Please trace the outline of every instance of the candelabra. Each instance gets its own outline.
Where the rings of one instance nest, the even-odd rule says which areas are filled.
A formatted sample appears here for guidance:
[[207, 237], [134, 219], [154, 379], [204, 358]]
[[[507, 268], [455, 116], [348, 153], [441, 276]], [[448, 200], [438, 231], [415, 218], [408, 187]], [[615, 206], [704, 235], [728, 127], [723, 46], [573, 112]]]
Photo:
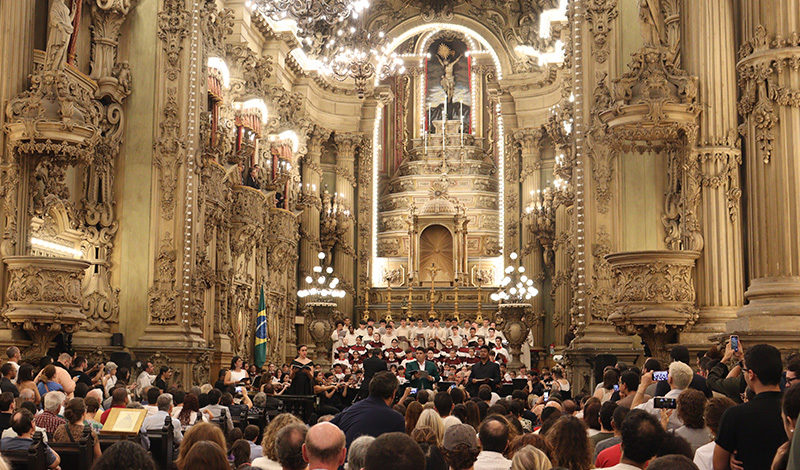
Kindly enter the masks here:
[[323, 267], [326, 255], [321, 252], [317, 254], [321, 263], [313, 268], [313, 274], [305, 278], [306, 287], [296, 294], [302, 299], [308, 299], [304, 306], [303, 314], [307, 319], [306, 323], [309, 334], [315, 343], [315, 358], [317, 363], [323, 367], [330, 367], [330, 357], [328, 353], [332, 345], [331, 334], [333, 330], [333, 321], [339, 314], [334, 299], [345, 297], [345, 291], [337, 288], [339, 281], [333, 274], [333, 268], [329, 266]]
[[[544, 190], [531, 191], [531, 195], [534, 199], [530, 206], [526, 207], [526, 213], [525, 218], [528, 223], [528, 228], [533, 236], [533, 240], [537, 241], [542, 247], [544, 252], [543, 255], [545, 265], [551, 273], [554, 266], [553, 246], [555, 235], [555, 215], [554, 192], [548, 188]], [[528, 246], [525, 251], [528, 252], [534, 247]]]
[[[533, 285], [533, 280], [526, 277], [524, 266], [506, 266], [505, 275], [500, 284], [501, 288], [491, 295], [491, 300], [499, 302], [499, 318], [502, 322], [502, 331], [508, 342], [512, 358], [508, 365], [509, 370], [518, 370], [523, 365], [520, 360], [522, 345], [527, 338], [531, 325], [535, 320], [530, 301], [539, 292]], [[518, 258], [517, 253], [510, 253], [510, 259], [515, 262]]]

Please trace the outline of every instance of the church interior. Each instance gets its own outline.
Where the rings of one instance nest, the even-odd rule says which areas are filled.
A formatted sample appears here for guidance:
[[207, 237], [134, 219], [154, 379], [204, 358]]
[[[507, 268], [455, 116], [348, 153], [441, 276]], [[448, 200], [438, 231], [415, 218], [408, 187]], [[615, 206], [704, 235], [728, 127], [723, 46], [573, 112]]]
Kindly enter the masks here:
[[214, 381], [235, 355], [251, 359], [263, 343], [268, 362], [287, 363], [304, 344], [318, 363], [329, 364], [336, 321], [435, 319], [495, 323], [508, 342], [516, 367], [564, 366], [575, 390], [592, 390], [597, 380], [592, 369], [608, 355], [631, 364], [667, 355], [671, 345], [682, 344], [697, 353], [738, 334], [742, 341], [772, 343], [785, 354], [800, 348], [800, 6], [796, 0], [405, 0], [4, 0], [0, 2], [0, 233], [0, 347], [20, 346], [25, 357], [40, 357], [52, 348], [70, 348], [98, 363], [120, 354], [173, 368], [183, 386]]

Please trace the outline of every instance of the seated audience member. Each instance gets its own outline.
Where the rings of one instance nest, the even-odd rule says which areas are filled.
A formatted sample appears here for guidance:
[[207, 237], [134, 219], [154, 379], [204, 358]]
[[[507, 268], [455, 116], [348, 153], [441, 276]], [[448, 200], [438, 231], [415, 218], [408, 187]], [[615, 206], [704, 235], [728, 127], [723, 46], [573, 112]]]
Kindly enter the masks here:
[[683, 438], [690, 444], [692, 451], [692, 459], [696, 450], [700, 447], [712, 441], [712, 436], [705, 424], [704, 415], [706, 400], [705, 396], [699, 390], [687, 389], [682, 392], [677, 400], [677, 408], [675, 412], [684, 425], [675, 430], [675, 434]]
[[231, 468], [224, 447], [212, 441], [200, 441], [194, 444], [184, 457], [178, 466], [178, 470], [194, 470], [202, 468], [204, 470], [230, 470]]
[[231, 446], [229, 452], [229, 459], [234, 470], [249, 468], [251, 468], [249, 456], [250, 456], [250, 442], [242, 438], [235, 441]]
[[[693, 373], [690, 366], [683, 362], [675, 361], [670, 364], [667, 383], [669, 384], [670, 390], [664, 395], [658, 395], [646, 401], [644, 399], [645, 389], [654, 382], [652, 372], [648, 372], [643, 375], [642, 379], [633, 402], [634, 407], [648, 412], [655, 415], [660, 416], [661, 410], [655, 407], [654, 403], [656, 397], [672, 398], [677, 399], [683, 390], [687, 389], [692, 379]], [[669, 418], [667, 429], [674, 430], [683, 425], [675, 412]]]
[[18, 367], [15, 367], [15, 364], [11, 362], [7, 362], [0, 367], [0, 392], [11, 392], [15, 398], [19, 396], [19, 390], [15, 384], [17, 376]]
[[480, 425], [478, 435], [482, 450], [477, 457], [474, 467], [475, 470], [509, 470], [512, 462], [503, 455], [509, 442], [509, 426], [507, 420], [501, 416], [491, 415], [486, 418]]
[[405, 428], [405, 421], [402, 415], [391, 408], [399, 385], [396, 377], [387, 371], [382, 371], [375, 374], [369, 384], [369, 396], [365, 399], [357, 402], [336, 416], [331, 422], [338, 427], [345, 433], [348, 445], [357, 437], [364, 435], [371, 435], [375, 437], [385, 433], [394, 432], [403, 432]]
[[742, 462], [744, 468], [769, 468], [776, 451], [787, 439], [781, 416], [781, 398], [780, 383], [782, 372], [782, 364], [780, 352], [773, 345], [759, 344], [746, 350], [742, 369], [749, 388], [755, 393], [755, 397], [747, 403], [727, 409], [722, 417], [716, 439], [716, 445], [714, 453], [714, 470], [726, 470], [730, 468], [730, 456], [735, 453], [738, 461]]
[[344, 470], [360, 470], [364, 467], [366, 455], [368, 449], [375, 439], [373, 436], [362, 436], [355, 439], [350, 446], [347, 453], [347, 463]]
[[546, 436], [552, 447], [553, 465], [578, 470], [587, 470], [592, 468], [592, 450], [585, 423], [581, 420], [573, 416], [563, 416], [556, 421], [547, 433]]
[[183, 404], [178, 412], [173, 408], [172, 415], [179, 421], [181, 430], [184, 431], [198, 422], [206, 421], [207, 414], [200, 411], [198, 396], [193, 393], [189, 393], [184, 396]]
[[420, 446], [407, 435], [400, 432], [389, 432], [381, 435], [369, 446], [365, 459], [364, 470], [420, 470], [425, 468], [426, 463], [424, 455]]
[[278, 460], [283, 470], [301, 470], [306, 469], [307, 465], [303, 457], [303, 447], [307, 433], [307, 427], [303, 424], [291, 424], [278, 431], [275, 440], [275, 446]]
[[535, 446], [529, 445], [524, 447], [513, 455], [511, 470], [550, 470], [552, 467], [552, 463], [544, 452]]
[[[14, 413], [12, 417], [12, 429], [17, 433], [17, 437], [9, 437], [0, 439], [0, 451], [28, 450], [33, 443], [33, 437], [35, 430], [33, 413], [26, 409], [21, 409]], [[44, 443], [45, 449], [46, 461], [48, 468], [58, 468], [60, 461], [60, 456]]]
[[[714, 397], [706, 403], [704, 414], [704, 420], [711, 434], [715, 438], [718, 433], [720, 420], [727, 409], [736, 405], [734, 401], [727, 397], [723, 396]], [[713, 455], [716, 444], [713, 440], [707, 444], [702, 446], [695, 451], [694, 462], [700, 470], [713, 470]]]
[[445, 431], [442, 446], [442, 453], [445, 461], [451, 470], [471, 470], [480, 452], [480, 447], [473, 428], [469, 425], [465, 424], [455, 424], [448, 427]]
[[10, 392], [0, 393], [0, 432], [11, 427], [11, 418], [15, 410], [15, 400], [13, 394]]
[[691, 459], [683, 455], [666, 455], [652, 460], [648, 466], [648, 470], [697, 470], [697, 468]]
[[227, 421], [227, 425], [226, 429], [230, 430], [233, 429], [233, 423], [229, 409], [219, 403], [222, 395], [222, 392], [218, 389], [214, 388], [208, 392], [208, 396], [209, 404], [199, 410], [202, 412], [207, 412], [210, 420], [214, 420], [216, 421], [220, 420], [223, 413], [224, 412]]
[[156, 403], [158, 398], [161, 394], [161, 391], [158, 387], [152, 386], [147, 388], [145, 394], [147, 403], [145, 405], [143, 402], [144, 409], [147, 410], [147, 417], [154, 415], [158, 410]]
[[100, 423], [104, 424], [107, 419], [111, 409], [114, 408], [125, 408], [129, 402], [128, 390], [124, 387], [118, 387], [112, 391], [110, 407], [101, 414]]
[[441, 445], [444, 432], [444, 426], [443, 421], [434, 409], [424, 409], [415, 427], [415, 429], [422, 427], [426, 427], [430, 429], [435, 437], [435, 441], [433, 444], [437, 447]]
[[627, 408], [621, 406], [617, 406], [613, 414], [611, 423], [614, 433], [613, 437], [604, 440], [597, 443], [595, 447], [594, 457], [593, 458], [597, 466], [597, 460], [600, 453], [604, 450], [620, 443], [621, 441], [621, 428], [625, 418], [630, 410]]
[[308, 464], [309, 468], [317, 470], [323, 469], [328, 470], [336, 470], [345, 463], [346, 452], [345, 443], [345, 435], [339, 428], [328, 422], [322, 422], [311, 427], [308, 431], [306, 437], [305, 442], [302, 446], [302, 454], [303, 458]]
[[86, 412], [85, 423], [91, 426], [94, 431], [97, 432], [102, 428], [102, 424], [99, 421], [99, 415], [96, 414], [99, 412], [100, 402], [97, 397], [91, 395], [86, 397], [84, 401], [86, 406]]
[[600, 442], [614, 436], [613, 423], [612, 425], [614, 411], [617, 407], [616, 403], [609, 401], [603, 403], [599, 412], [599, 421], [601, 428], [600, 432], [590, 436], [590, 438], [593, 448]]
[[249, 444], [250, 453], [248, 461], [251, 462], [256, 459], [263, 456], [263, 450], [261, 446], [256, 443], [260, 433], [260, 430], [258, 426], [254, 425], [247, 425], [244, 431], [243, 437]]
[[[188, 468], [185, 464], [187, 453], [198, 443], [204, 441], [210, 441], [215, 443], [222, 448], [228, 447], [224, 435], [219, 427], [210, 423], [199, 423], [190, 428], [184, 436], [179, 448], [177, 457], [175, 464], [178, 469]], [[190, 470], [206, 470], [204, 469], [194, 468]]]
[[[619, 382], [619, 390], [620, 400], [616, 401], [617, 405], [630, 409], [632, 406], [634, 398], [640, 383], [640, 375], [635, 372], [630, 370], [627, 370], [621, 374]], [[650, 396], [645, 395], [644, 399], [649, 400]]]
[[172, 402], [172, 395], [168, 393], [164, 393], [159, 395], [156, 401], [157, 412], [145, 418], [142, 424], [142, 429], [146, 431], [155, 430], [160, 430], [164, 427], [167, 417], [171, 420], [173, 427], [174, 440], [175, 444], [180, 444], [183, 438], [181, 422], [172, 416], [173, 403]]
[[[73, 443], [82, 440], [85, 423], [86, 409], [84, 399], [80, 398], [73, 398], [67, 402], [64, 411], [64, 415], [67, 421], [66, 423], [59, 426], [53, 435], [52, 443]], [[100, 442], [96, 434], [93, 430], [89, 436], [90, 444], [94, 450], [94, 458], [97, 459], [101, 456]]]
[[59, 391], [54, 391], [46, 394], [43, 401], [44, 409], [42, 412], [35, 416], [34, 420], [36, 425], [45, 429], [48, 433], [53, 434], [59, 426], [66, 423], [66, 421], [58, 415], [65, 400], [65, 394]]
[[278, 470], [282, 467], [278, 461], [276, 445], [275, 446], [277, 433], [283, 428], [291, 424], [302, 424], [302, 421], [290, 413], [282, 413], [272, 419], [263, 431], [262, 446], [263, 456], [255, 459], [251, 464], [254, 467], [264, 470]]
[[121, 441], [114, 444], [104, 451], [101, 457], [92, 465], [92, 470], [157, 470], [156, 465], [149, 453], [139, 444], [129, 441]]
[[[627, 416], [622, 424], [620, 449], [622, 453], [618, 464], [605, 467], [615, 470], [629, 470], [646, 468], [648, 461], [656, 455], [656, 451], [660, 447], [665, 436], [665, 432], [657, 418], [651, 414], [642, 410], [632, 410]], [[599, 458], [602, 458], [604, 454], [616, 448], [615, 446], [602, 452]]]
[[[35, 416], [37, 410], [33, 403], [29, 402], [23, 402], [17, 407], [15, 411], [22, 409], [26, 409], [31, 412], [31, 414]], [[0, 438], [13, 437], [17, 437], [17, 433], [10, 427], [0, 433]], [[36, 426], [35, 428], [35, 432], [40, 432], [42, 435], [43, 442], [48, 443], [48, 438], [46, 430], [43, 428]]]

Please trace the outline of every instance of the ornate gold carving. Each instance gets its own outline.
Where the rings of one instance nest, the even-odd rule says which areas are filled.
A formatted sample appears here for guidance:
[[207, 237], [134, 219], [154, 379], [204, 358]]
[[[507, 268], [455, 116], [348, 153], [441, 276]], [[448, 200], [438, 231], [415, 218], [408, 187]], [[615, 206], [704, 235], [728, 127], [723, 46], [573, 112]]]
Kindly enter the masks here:
[[159, 139], [154, 145], [153, 163], [158, 170], [161, 216], [170, 221], [174, 216], [176, 200], [175, 195], [177, 187], [179, 168], [182, 164], [185, 144], [181, 129], [181, 123], [178, 115], [177, 90], [171, 87], [167, 89], [167, 100], [162, 112], [163, 118], [159, 125], [160, 131]]
[[161, 243], [156, 261], [154, 281], [148, 292], [149, 297], [150, 323], [160, 325], [177, 324], [177, 288], [175, 284], [176, 280], [176, 264], [177, 254], [170, 234], [166, 233]]
[[589, 0], [585, 7], [585, 14], [589, 24], [589, 28], [593, 38], [593, 44], [592, 53], [598, 63], [604, 63], [607, 59], [609, 55], [608, 36], [611, 30], [611, 23], [618, 17], [617, 0]]
[[178, 77], [181, 65], [181, 56], [183, 48], [183, 41], [188, 35], [190, 31], [190, 12], [185, 9], [185, 0], [164, 0], [162, 9], [158, 15], [158, 37], [164, 43], [163, 48], [166, 54], [167, 62], [166, 72], [168, 80], [175, 81]]

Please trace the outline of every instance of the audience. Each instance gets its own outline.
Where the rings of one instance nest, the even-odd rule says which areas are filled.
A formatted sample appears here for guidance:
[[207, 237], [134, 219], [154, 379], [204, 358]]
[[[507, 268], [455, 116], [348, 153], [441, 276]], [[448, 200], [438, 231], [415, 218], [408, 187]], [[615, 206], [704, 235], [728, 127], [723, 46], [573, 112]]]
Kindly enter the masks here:
[[[474, 374], [457, 364], [477, 364], [488, 373], [497, 365], [485, 349], [466, 342], [460, 349], [454, 340], [421, 334], [412, 346], [425, 346], [426, 357], [416, 359], [439, 392], [420, 390], [413, 393], [403, 377], [415, 349], [405, 356], [394, 336], [380, 338], [390, 325], [365, 325], [370, 342], [356, 341], [345, 333], [340, 342], [337, 367], [329, 372], [311, 364], [311, 373], [336, 386], [331, 400], [341, 404], [343, 411], [323, 417], [316, 406], [303, 419], [318, 423], [309, 429], [300, 418], [277, 409], [301, 410], [274, 390], [283, 390], [293, 380], [289, 365], [269, 364], [248, 371], [261, 382], [252, 388], [253, 404], [245, 392], [220, 384], [197, 384], [184, 390], [180, 381], [172, 384], [167, 375], [153, 376], [151, 362], [134, 372], [142, 381], [128, 387], [130, 372], [125, 363], [104, 377], [99, 366], [63, 353], [54, 364], [51, 359], [0, 365], [0, 451], [31, 448], [39, 434], [57, 444], [74, 442], [88, 435], [98, 469], [158, 468], [142, 442], [120, 442], [101, 452], [99, 430], [113, 408], [145, 408], [148, 412], [141, 429], [159, 432], [167, 421], [173, 426], [177, 457], [173, 467], [178, 470], [223, 470], [253, 468], [272, 470], [419, 470], [515, 470], [612, 468], [616, 470], [649, 469], [795, 469], [800, 461], [800, 444], [794, 453], [786, 436], [794, 437], [800, 411], [800, 361], [791, 353], [784, 363], [777, 349], [763, 344], [737, 350], [714, 348], [699, 353], [693, 372], [684, 347], [673, 348], [666, 380], [656, 383], [652, 374], [662, 368], [652, 357], [644, 362], [642, 373], [635, 365], [619, 364], [605, 368], [602, 383], [597, 388], [571, 387], [563, 369], [507, 371], [506, 378], [524, 378], [513, 392], [494, 383], [492, 374]], [[351, 351], [372, 350], [374, 358], [397, 358], [386, 371], [377, 371], [368, 385], [358, 391], [365, 372], [356, 357], [347, 355]], [[46, 446], [48, 466], [56, 469], [62, 456]], [[72, 392], [59, 374], [75, 364]], [[434, 368], [452, 384], [435, 384]], [[256, 391], [270, 389], [273, 406], [266, 406], [267, 395]], [[717, 396], [707, 399], [705, 385]], [[469, 322], [464, 330], [476, 336]], [[475, 343], [483, 346], [485, 340], [478, 335]], [[39, 386], [46, 393], [37, 398]]]

